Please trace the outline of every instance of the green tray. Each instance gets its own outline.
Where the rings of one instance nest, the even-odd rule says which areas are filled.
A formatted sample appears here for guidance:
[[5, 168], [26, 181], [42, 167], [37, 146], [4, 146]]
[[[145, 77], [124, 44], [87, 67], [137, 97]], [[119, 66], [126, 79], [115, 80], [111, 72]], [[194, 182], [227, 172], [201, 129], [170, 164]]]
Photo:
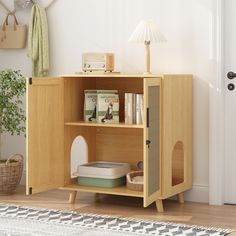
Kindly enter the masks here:
[[127, 184], [126, 183], [126, 176], [124, 176], [119, 178], [113, 179], [104, 179], [100, 178], [82, 177], [78, 177], [78, 181], [79, 185], [84, 186], [101, 187], [107, 188], [111, 188], [123, 185]]

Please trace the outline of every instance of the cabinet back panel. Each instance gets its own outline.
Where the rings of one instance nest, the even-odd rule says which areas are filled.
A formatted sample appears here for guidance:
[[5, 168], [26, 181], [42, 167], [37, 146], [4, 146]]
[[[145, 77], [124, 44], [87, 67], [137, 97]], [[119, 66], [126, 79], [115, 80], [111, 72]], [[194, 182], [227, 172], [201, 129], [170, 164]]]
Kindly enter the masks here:
[[124, 99], [125, 93], [136, 93], [143, 94], [143, 78], [97, 78], [96, 83], [96, 89], [105, 89], [109, 90], [113, 89], [118, 90], [119, 96], [119, 105], [120, 109], [119, 114], [120, 122], [123, 122], [124, 120]]
[[73, 78], [64, 78], [64, 100], [65, 108], [64, 112], [65, 122], [81, 120], [83, 120], [84, 99], [84, 90], [89, 89], [94, 89], [96, 86], [96, 82], [94, 78], [77, 78], [71, 77]]
[[105, 128], [97, 128], [96, 135], [96, 161], [125, 162], [131, 164], [131, 169], [136, 170], [137, 168], [137, 164], [139, 161], [143, 161], [143, 129], [127, 129]]
[[121, 123], [124, 121], [124, 93], [143, 93], [143, 78], [114, 78], [106, 77], [108, 78], [94, 77], [65, 77], [64, 80], [64, 84], [65, 92], [64, 90], [65, 97], [64, 95], [65, 113], [65, 122], [83, 120], [84, 104], [84, 90], [89, 89], [113, 90], [118, 90], [120, 102], [119, 101], [120, 110], [119, 114]]
[[75, 138], [80, 135], [84, 138], [87, 144], [88, 152], [88, 160], [90, 161], [94, 161], [96, 160], [95, 156], [96, 146], [96, 140], [95, 142], [96, 136], [96, 128], [94, 127], [83, 127], [75, 126], [77, 127], [72, 126], [74, 127], [66, 127], [65, 130], [65, 178], [65, 185], [72, 184], [73, 182], [71, 179], [70, 172], [71, 174], [70, 166], [71, 166], [70, 162], [71, 146]]

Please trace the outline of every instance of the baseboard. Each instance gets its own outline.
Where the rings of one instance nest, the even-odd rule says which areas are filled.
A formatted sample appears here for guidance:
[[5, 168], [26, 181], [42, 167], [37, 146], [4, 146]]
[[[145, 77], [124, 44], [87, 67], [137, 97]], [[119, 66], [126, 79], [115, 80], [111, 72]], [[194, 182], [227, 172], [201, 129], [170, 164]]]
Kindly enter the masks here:
[[185, 191], [184, 197], [186, 201], [196, 202], [205, 203], [209, 203], [209, 186], [205, 185], [193, 185], [192, 189], [186, 192]]
[[[192, 189], [184, 193], [184, 197], [186, 201], [197, 202], [204, 203], [208, 203], [209, 201], [209, 187], [206, 185], [193, 185]], [[23, 171], [23, 172], [20, 184], [22, 185], [26, 185], [26, 171]]]

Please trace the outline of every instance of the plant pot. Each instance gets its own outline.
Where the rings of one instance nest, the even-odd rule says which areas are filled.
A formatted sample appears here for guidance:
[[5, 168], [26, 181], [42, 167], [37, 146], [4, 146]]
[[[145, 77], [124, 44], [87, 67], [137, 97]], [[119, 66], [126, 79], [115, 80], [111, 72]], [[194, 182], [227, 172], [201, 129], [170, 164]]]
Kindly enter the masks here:
[[6, 160], [1, 160], [0, 167], [0, 195], [9, 195], [14, 193], [16, 189], [16, 188], [20, 181], [22, 176], [23, 166], [23, 156], [19, 154], [16, 154], [11, 156]]

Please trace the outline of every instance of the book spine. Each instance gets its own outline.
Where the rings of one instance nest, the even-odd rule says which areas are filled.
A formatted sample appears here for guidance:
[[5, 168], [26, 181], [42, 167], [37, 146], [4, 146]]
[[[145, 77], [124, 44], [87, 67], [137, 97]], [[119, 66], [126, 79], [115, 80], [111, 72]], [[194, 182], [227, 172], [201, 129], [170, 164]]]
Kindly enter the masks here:
[[104, 92], [106, 93], [98, 93], [97, 98], [97, 117], [98, 123], [119, 123], [119, 95], [114, 93], [108, 93]]
[[141, 124], [142, 124], [141, 109], [141, 96], [143, 95], [139, 94], [136, 94], [136, 124], [140, 125]]
[[128, 124], [128, 93], [125, 93], [125, 108], [124, 115], [125, 117], [124, 116], [125, 120], [125, 124]]
[[133, 94], [131, 93], [125, 93], [125, 124], [133, 124]]
[[136, 124], [136, 94], [132, 94], [132, 124]]
[[141, 124], [145, 123], [144, 122], [144, 102], [143, 98], [144, 100], [143, 94], [140, 94], [140, 108], [141, 120]]

